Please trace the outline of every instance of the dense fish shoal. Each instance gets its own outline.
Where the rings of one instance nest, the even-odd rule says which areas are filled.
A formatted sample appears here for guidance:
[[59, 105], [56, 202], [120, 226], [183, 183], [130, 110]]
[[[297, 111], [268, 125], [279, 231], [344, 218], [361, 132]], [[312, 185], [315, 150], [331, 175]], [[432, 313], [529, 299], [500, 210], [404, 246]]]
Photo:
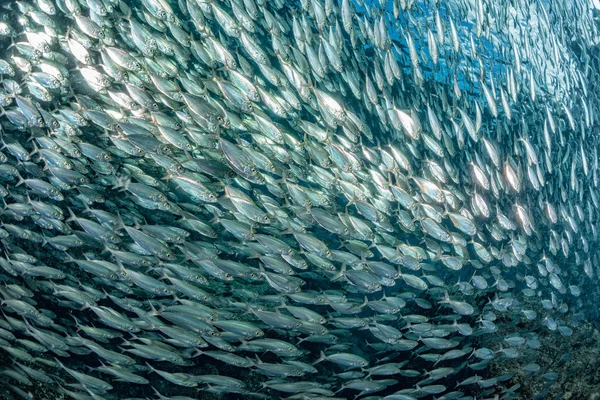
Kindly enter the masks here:
[[0, 379], [4, 398], [141, 399], [246, 398], [333, 399], [447, 399], [594, 398], [600, 381], [594, 374], [598, 344], [598, 258], [597, 10], [584, 1], [517, 1], [211, 0], [34, 0], [2, 3], [0, 10], [0, 273]]

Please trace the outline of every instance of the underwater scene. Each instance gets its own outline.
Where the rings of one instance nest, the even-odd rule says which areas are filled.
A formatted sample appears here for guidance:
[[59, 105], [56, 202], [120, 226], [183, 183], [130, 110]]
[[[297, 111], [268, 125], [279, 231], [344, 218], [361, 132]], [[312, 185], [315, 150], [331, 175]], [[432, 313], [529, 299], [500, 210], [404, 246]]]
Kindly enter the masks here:
[[5, 0], [0, 6], [0, 399], [58, 400], [325, 399], [441, 400], [510, 399], [600, 399], [599, 115], [600, 83], [599, 0]]

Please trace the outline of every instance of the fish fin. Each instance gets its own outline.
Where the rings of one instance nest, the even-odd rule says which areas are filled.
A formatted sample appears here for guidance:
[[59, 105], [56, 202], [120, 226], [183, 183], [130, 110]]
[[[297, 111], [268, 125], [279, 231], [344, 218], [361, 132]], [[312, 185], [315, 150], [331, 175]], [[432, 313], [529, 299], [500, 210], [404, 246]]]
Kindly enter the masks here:
[[311, 364], [314, 365], [315, 365], [327, 359], [327, 357], [321, 349], [320, 354], [320, 356], [316, 361]]

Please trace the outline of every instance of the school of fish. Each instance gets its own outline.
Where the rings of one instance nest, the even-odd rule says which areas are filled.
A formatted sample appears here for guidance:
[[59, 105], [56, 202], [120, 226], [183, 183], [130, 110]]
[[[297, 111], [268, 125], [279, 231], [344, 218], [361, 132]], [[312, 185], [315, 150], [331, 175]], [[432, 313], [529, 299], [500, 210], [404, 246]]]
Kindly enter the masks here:
[[[0, 214], [0, 355], [3, 398], [138, 399], [250, 398], [323, 399], [519, 399], [528, 382], [543, 382], [536, 399], [554, 395], [558, 372], [538, 353], [544, 337], [569, 338], [591, 320], [598, 297], [598, 101], [599, 62], [596, 11], [584, 0], [458, 0], [448, 1], [378, 0], [23, 0], [3, 2], [0, 11], [0, 194], [3, 204]], [[492, 374], [504, 360], [518, 360], [520, 381], [514, 371]]]

